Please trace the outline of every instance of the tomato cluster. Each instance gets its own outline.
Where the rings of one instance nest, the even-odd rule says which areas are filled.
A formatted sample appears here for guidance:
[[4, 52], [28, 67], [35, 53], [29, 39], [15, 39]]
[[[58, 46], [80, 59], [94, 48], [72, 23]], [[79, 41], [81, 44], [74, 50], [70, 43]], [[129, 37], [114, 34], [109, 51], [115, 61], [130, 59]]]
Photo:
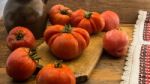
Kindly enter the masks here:
[[[66, 41], [67, 39], [72, 32], [72, 31], [67, 35], [65, 31], [65, 35], [61, 33], [60, 32], [60, 31], [64, 31], [62, 28], [62, 26], [58, 26], [59, 23], [59, 25], [72, 24], [70, 25], [74, 27], [72, 28], [81, 28], [86, 30], [89, 34], [89, 35], [93, 35], [95, 34], [103, 31], [106, 32], [106, 33], [103, 40], [104, 46], [103, 46], [106, 51], [111, 55], [115, 57], [119, 57], [124, 56], [127, 51], [127, 46], [129, 42], [128, 43], [128, 38], [127, 34], [124, 33], [119, 30], [120, 20], [118, 15], [114, 12], [109, 10], [102, 13], [101, 14], [97, 12], [90, 12], [83, 9], [78, 9], [75, 11], [73, 11], [69, 8], [59, 4], [60, 5], [55, 5], [50, 9], [49, 14], [49, 19], [52, 24], [56, 26], [51, 26], [45, 31], [44, 35], [45, 39], [51, 50], [54, 55], [59, 58], [65, 60], [69, 60], [79, 55], [79, 53], [77, 53], [85, 48], [84, 45], [87, 43], [82, 41], [82, 44], [81, 43], [81, 38], [79, 41], [79, 39], [82, 35], [80, 36], [76, 34], [73, 34], [73, 36], [77, 39], [73, 41], [72, 37], [70, 37], [70, 41], [67, 41], [67, 44]], [[79, 46], [74, 44], [76, 43], [80, 44]], [[62, 49], [65, 45], [66, 49]], [[81, 29], [80, 31], [79, 29], [80, 33], [82, 33]], [[80, 45], [82, 45], [83, 45], [81, 48]], [[85, 37], [84, 35], [83, 37]], [[76, 48], [77, 47], [79, 48]]]
[[51, 8], [49, 12], [50, 23], [51, 22], [53, 24], [59, 24], [61, 25], [70, 24], [74, 27], [77, 27], [82, 28], [88, 31], [89, 34], [92, 34], [97, 33], [103, 30], [103, 29], [105, 25], [104, 19], [102, 17], [98, 12], [90, 12], [83, 9], [79, 9], [73, 12], [72, 11], [70, 8], [64, 6], [59, 4], [60, 5], [56, 5]]
[[[36, 41], [33, 34], [32, 33], [29, 29], [25, 27], [17, 26], [10, 31], [6, 39], [7, 44], [11, 51], [12, 50], [6, 62], [6, 70], [7, 74], [15, 80], [18, 81], [23, 81], [28, 79], [35, 73], [37, 68], [39, 64], [39, 60], [40, 58], [37, 54], [35, 45]], [[74, 75], [71, 69], [67, 66], [63, 64], [59, 63], [57, 64], [49, 64], [49, 65], [44, 67], [38, 74], [36, 78], [37, 84], [76, 84], [75, 76]], [[71, 33], [74, 34], [79, 33], [76, 35], [79, 35], [81, 38], [78, 39], [77, 36], [74, 36], [72, 35], [72, 39], [75, 40], [79, 41], [79, 46], [78, 51], [79, 55], [88, 44], [89, 42], [88, 38], [89, 39], [88, 33], [84, 30], [82, 29], [77, 29], [77, 28], [72, 30], [73, 32]], [[45, 33], [51, 34], [55, 34], [50, 32], [51, 29], [55, 31], [58, 28], [52, 27], [54, 28], [48, 28]], [[77, 54], [75, 54], [76, 52], [72, 53], [70, 53], [70, 55], [69, 59], [76, 57]], [[44, 38], [48, 40], [50, 38], [45, 36]], [[52, 41], [46, 41], [51, 44], [54, 40]], [[63, 32], [69, 32], [69, 30], [67, 29]], [[85, 41], [86, 45], [82, 45]], [[62, 30], [64, 29], [63, 25], [62, 27], [61, 26]], [[58, 56], [65, 56], [65, 54], [61, 55]], [[61, 81], [55, 81], [59, 79]], [[71, 41], [70, 38], [69, 36], [69, 41]], [[57, 44], [55, 41], [56, 44], [52, 45], [53, 46]], [[47, 74], [50, 76], [49, 78], [47, 75]], [[58, 31], [58, 32], [62, 32], [63, 31]], [[82, 31], [81, 35], [80, 32], [80, 31]], [[57, 49], [56, 50], [56, 55], [57, 53]], [[83, 39], [82, 37], [83, 35], [84, 37]], [[61, 49], [62, 48], [57, 48], [59, 49]], [[68, 52], [67, 50], [66, 54]], [[73, 53], [74, 55], [74, 56], [72, 55]], [[62, 25], [57, 25], [60, 26]], [[81, 49], [82, 47], [83, 49]], [[55, 49], [54, 50], [55, 52]]]
[[[120, 56], [124, 55], [124, 52], [127, 51], [128, 39], [127, 35], [119, 30], [119, 17], [115, 12], [111, 11], [106, 11], [101, 14], [97, 12], [90, 12], [83, 9], [79, 9], [73, 12], [70, 8], [64, 6], [65, 5], [60, 5], [55, 5], [50, 9], [48, 14], [49, 16], [49, 20], [52, 25], [48, 26], [47, 27], [45, 31], [43, 33], [43, 37], [45, 41], [49, 47], [52, 54], [59, 59], [67, 61], [72, 60], [80, 56], [81, 56], [82, 52], [87, 48], [90, 42], [90, 36], [98, 33], [103, 31], [107, 31], [107, 32], [104, 36], [103, 43], [104, 41], [104, 48], [107, 52], [116, 57], [120, 57]], [[6, 39], [7, 44], [10, 49], [12, 52], [9, 56], [6, 63], [6, 68], [7, 74], [11, 77], [16, 80], [21, 81], [25, 80], [32, 76], [32, 75], [35, 71], [38, 64], [38, 60], [41, 59], [37, 56], [36, 49], [36, 40], [32, 32], [25, 27], [17, 26], [10, 31]], [[71, 69], [67, 66], [63, 64], [59, 63], [55, 64], [50, 64], [46, 66], [40, 70], [36, 78], [36, 83], [39, 84], [75, 84], [76, 82], [75, 77]]]

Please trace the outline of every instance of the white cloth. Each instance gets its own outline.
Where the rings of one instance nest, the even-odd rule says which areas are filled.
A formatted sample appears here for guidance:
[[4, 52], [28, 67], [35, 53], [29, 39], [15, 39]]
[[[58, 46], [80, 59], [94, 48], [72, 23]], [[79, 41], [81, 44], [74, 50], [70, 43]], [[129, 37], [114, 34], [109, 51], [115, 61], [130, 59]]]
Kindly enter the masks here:
[[141, 48], [142, 44], [150, 44], [150, 42], [144, 41], [143, 38], [144, 24], [146, 19], [147, 13], [146, 11], [141, 11], [140, 9], [137, 21], [134, 28], [133, 39], [133, 40], [129, 48], [128, 55], [129, 56], [125, 59], [127, 60], [125, 64], [124, 71], [122, 78], [123, 82], [122, 80], [120, 84], [138, 84], [139, 80], [140, 66], [140, 56]]
[[5, 7], [7, 0], [0, 0], [0, 21], [2, 19], [4, 7]]

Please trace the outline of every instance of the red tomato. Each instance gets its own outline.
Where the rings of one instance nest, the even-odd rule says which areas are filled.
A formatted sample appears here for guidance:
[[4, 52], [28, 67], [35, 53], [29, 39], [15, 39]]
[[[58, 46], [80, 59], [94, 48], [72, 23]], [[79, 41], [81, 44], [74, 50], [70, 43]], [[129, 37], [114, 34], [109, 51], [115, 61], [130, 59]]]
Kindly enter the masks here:
[[120, 20], [118, 14], [112, 11], [105, 11], [100, 15], [104, 18], [105, 22], [105, 26], [104, 31], [108, 31], [114, 29], [119, 29]]
[[46, 66], [38, 73], [36, 80], [36, 84], [76, 84], [76, 80], [74, 75], [71, 69], [67, 66], [63, 64], [64, 65], [58, 64], [50, 64]]
[[13, 28], [9, 33], [6, 39], [7, 44], [10, 49], [13, 50], [19, 47], [24, 47], [33, 48], [35, 46], [35, 42], [36, 42], [35, 38], [30, 30], [24, 27], [22, 27], [18, 26], [18, 27]]
[[54, 5], [49, 11], [49, 17], [51, 24], [54, 24], [52, 25], [57, 24], [64, 25], [69, 23], [70, 21], [70, 16], [72, 12], [73, 11], [69, 8], [63, 5], [59, 4], [58, 5]]
[[86, 49], [89, 44], [90, 38], [89, 33], [85, 30], [81, 28], [68, 26], [66, 25], [67, 26], [57, 25], [53, 25], [51, 26], [47, 26], [49, 27], [45, 30], [44, 35], [44, 39], [48, 45], [51, 51], [54, 55], [55, 56], [60, 59], [63, 60], [71, 60], [76, 58], [80, 56], [81, 56], [82, 52]]
[[34, 57], [36, 55], [33, 51], [32, 53], [29, 48], [18, 48], [12, 52], [9, 56], [6, 63], [6, 70], [7, 74], [15, 80], [20, 81], [26, 80], [27, 79], [33, 74], [36, 69], [36, 65], [37, 65], [35, 60], [38, 58]]
[[124, 56], [126, 54], [129, 41], [128, 39], [128, 35], [124, 32], [114, 29], [115, 30], [111, 30], [106, 33], [103, 39], [104, 47], [104, 48], [107, 52], [113, 56], [118, 57]]
[[72, 13], [70, 22], [73, 26], [82, 28], [88, 31], [90, 35], [91, 34], [92, 34], [100, 32], [104, 29], [105, 24], [104, 20], [101, 15], [97, 12], [89, 12], [82, 9], [80, 9], [76, 10], [76, 11]]

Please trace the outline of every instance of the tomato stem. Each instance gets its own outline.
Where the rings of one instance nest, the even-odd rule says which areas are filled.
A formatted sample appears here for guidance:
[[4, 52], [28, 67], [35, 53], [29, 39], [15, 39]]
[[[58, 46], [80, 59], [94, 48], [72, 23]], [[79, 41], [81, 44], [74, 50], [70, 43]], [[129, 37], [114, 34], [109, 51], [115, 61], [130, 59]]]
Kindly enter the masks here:
[[68, 10], [70, 9], [63, 9], [65, 10], [60, 10], [60, 13], [64, 15], [68, 15], [69, 14]]
[[36, 76], [43, 67], [43, 66], [38, 64], [36, 67], [36, 69], [34, 73], [32, 74]]
[[35, 48], [33, 48], [29, 50], [29, 56], [33, 59], [31, 60], [35, 60], [38, 64], [39, 62], [40, 57], [38, 56]]
[[18, 40], [22, 40], [24, 36], [23, 32], [20, 30], [18, 32], [17, 30], [16, 39]]
[[72, 29], [71, 25], [65, 25], [63, 33], [70, 33]]
[[62, 68], [62, 64], [63, 60], [58, 61], [56, 64], [54, 64], [55, 69], [56, 68]]
[[87, 11], [86, 10], [85, 15], [84, 17], [88, 19], [90, 19], [90, 18], [92, 14], [92, 12]]

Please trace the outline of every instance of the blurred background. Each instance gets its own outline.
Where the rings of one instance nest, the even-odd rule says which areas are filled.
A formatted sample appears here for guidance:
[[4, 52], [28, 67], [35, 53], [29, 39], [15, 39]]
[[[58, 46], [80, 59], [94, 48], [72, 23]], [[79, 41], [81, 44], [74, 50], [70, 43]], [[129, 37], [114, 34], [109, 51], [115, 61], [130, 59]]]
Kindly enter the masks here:
[[63, 4], [75, 10], [76, 9], [81, 8], [91, 11], [97, 11], [101, 13], [102, 12], [105, 10], [110, 10], [114, 11], [119, 14], [121, 21], [121, 23], [129, 23], [134, 24], [136, 21], [139, 9], [140, 10], [145, 10], [150, 11], [150, 0], [54, 0], [56, 1], [52, 0], [48, 0], [48, 3], [47, 4], [49, 8], [53, 5], [58, 3]]
[[2, 18], [3, 12], [5, 4], [6, 4], [7, 0], [0, 0], [0, 21]]
[[[119, 14], [121, 21], [121, 23], [132, 23], [132, 24], [136, 22], [137, 16], [139, 10], [145, 10], [149, 11], [150, 9], [150, 0], [48, 0], [47, 5], [48, 9], [49, 8], [55, 4], [63, 4], [69, 7], [74, 10], [79, 9], [77, 8], [82, 8], [90, 11], [94, 11], [103, 12], [105, 10], [110, 10], [114, 11]], [[7, 0], [0, 0], [0, 16], [2, 16], [2, 12], [5, 4]]]

